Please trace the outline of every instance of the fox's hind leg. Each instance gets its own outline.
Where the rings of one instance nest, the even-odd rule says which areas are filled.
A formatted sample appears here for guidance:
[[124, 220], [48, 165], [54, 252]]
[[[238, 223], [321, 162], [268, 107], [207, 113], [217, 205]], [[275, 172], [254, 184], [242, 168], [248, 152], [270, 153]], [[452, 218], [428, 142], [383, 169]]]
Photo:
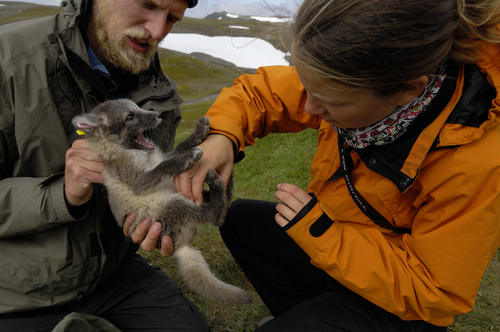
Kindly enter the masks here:
[[233, 183], [231, 177], [227, 189], [226, 189], [223, 181], [215, 170], [211, 169], [207, 175], [206, 182], [211, 189], [208, 191], [204, 191], [204, 202], [201, 207], [207, 217], [206, 219], [206, 223], [216, 226], [222, 226], [226, 213], [226, 212], [231, 200]]

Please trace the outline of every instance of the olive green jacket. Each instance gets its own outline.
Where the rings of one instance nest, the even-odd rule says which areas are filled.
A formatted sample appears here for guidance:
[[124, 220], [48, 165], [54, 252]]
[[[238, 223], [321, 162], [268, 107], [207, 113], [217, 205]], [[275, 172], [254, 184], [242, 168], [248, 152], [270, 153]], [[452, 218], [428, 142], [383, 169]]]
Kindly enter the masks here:
[[[85, 43], [80, 31], [85, 4], [80, 0], [65, 0], [61, 3], [63, 10], [54, 16], [0, 26], [0, 299], [0, 313], [20, 311], [65, 303], [82, 297], [107, 277], [119, 264], [131, 242], [117, 226], [101, 188], [96, 189], [91, 201], [77, 213], [68, 211], [65, 201], [63, 183], [66, 152], [78, 137], [70, 121], [77, 114], [89, 111], [99, 103], [110, 98], [109, 89], [90, 67]], [[133, 79], [133, 88], [123, 96], [131, 99], [144, 109], [152, 109], [162, 113], [163, 122], [159, 131], [155, 131], [154, 141], [164, 150], [172, 150], [176, 127], [180, 120], [180, 99], [176, 92], [174, 83], [163, 73], [156, 57], [150, 68]]]

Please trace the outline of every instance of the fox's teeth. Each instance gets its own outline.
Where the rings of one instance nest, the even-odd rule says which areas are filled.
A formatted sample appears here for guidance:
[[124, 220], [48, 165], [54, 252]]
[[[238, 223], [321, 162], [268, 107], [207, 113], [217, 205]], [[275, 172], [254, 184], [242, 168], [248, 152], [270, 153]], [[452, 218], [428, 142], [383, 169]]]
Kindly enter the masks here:
[[133, 137], [133, 139], [134, 141], [145, 150], [152, 150], [154, 149], [154, 145], [146, 140], [144, 138], [143, 134], [141, 133], [138, 134]]

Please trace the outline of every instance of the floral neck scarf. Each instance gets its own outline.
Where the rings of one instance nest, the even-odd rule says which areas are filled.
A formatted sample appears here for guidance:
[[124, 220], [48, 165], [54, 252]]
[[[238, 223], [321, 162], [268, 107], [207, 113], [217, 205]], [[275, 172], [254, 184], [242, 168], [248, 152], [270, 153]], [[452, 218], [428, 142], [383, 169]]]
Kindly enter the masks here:
[[367, 127], [348, 129], [339, 128], [334, 126], [332, 127], [343, 136], [347, 144], [353, 148], [360, 149], [373, 145], [379, 146], [393, 143], [397, 139], [403, 135], [407, 130], [409, 126], [417, 116], [426, 110], [439, 91], [446, 76], [446, 66], [442, 66], [439, 70], [439, 74], [432, 78], [419, 96], [406, 105], [397, 107], [390, 115], [376, 123]]

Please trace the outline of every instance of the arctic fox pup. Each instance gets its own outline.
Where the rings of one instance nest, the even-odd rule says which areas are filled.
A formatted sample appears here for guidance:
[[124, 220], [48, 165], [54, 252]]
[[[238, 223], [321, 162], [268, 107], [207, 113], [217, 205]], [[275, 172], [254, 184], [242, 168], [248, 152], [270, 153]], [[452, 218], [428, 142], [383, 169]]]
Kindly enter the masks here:
[[123, 227], [126, 216], [133, 213], [137, 214], [136, 221], [129, 227], [129, 233], [133, 232], [137, 225], [148, 215], [155, 221], [163, 223], [162, 237], [168, 234], [172, 238], [175, 251], [173, 255], [179, 272], [188, 285], [207, 299], [236, 304], [252, 303], [251, 299], [244, 290], [221, 281], [215, 277], [201, 253], [190, 245], [190, 241], [194, 236], [198, 226], [204, 224], [219, 226], [223, 224], [232, 193], [232, 180], [225, 191], [223, 182], [215, 170], [210, 170], [205, 181], [211, 189], [204, 192], [204, 203], [199, 206], [178, 193], [173, 184], [173, 177], [187, 169], [202, 156], [203, 150], [197, 146], [206, 138], [209, 127], [209, 117], [200, 118], [194, 132], [171, 152], [163, 154], [155, 145], [144, 138], [143, 131], [153, 130], [161, 121], [159, 112], [145, 111], [128, 99], [105, 101], [89, 113], [77, 116], [71, 121], [80, 134], [86, 134], [91, 148], [105, 163], [105, 185], [107, 189], [110, 207], [119, 226]]

